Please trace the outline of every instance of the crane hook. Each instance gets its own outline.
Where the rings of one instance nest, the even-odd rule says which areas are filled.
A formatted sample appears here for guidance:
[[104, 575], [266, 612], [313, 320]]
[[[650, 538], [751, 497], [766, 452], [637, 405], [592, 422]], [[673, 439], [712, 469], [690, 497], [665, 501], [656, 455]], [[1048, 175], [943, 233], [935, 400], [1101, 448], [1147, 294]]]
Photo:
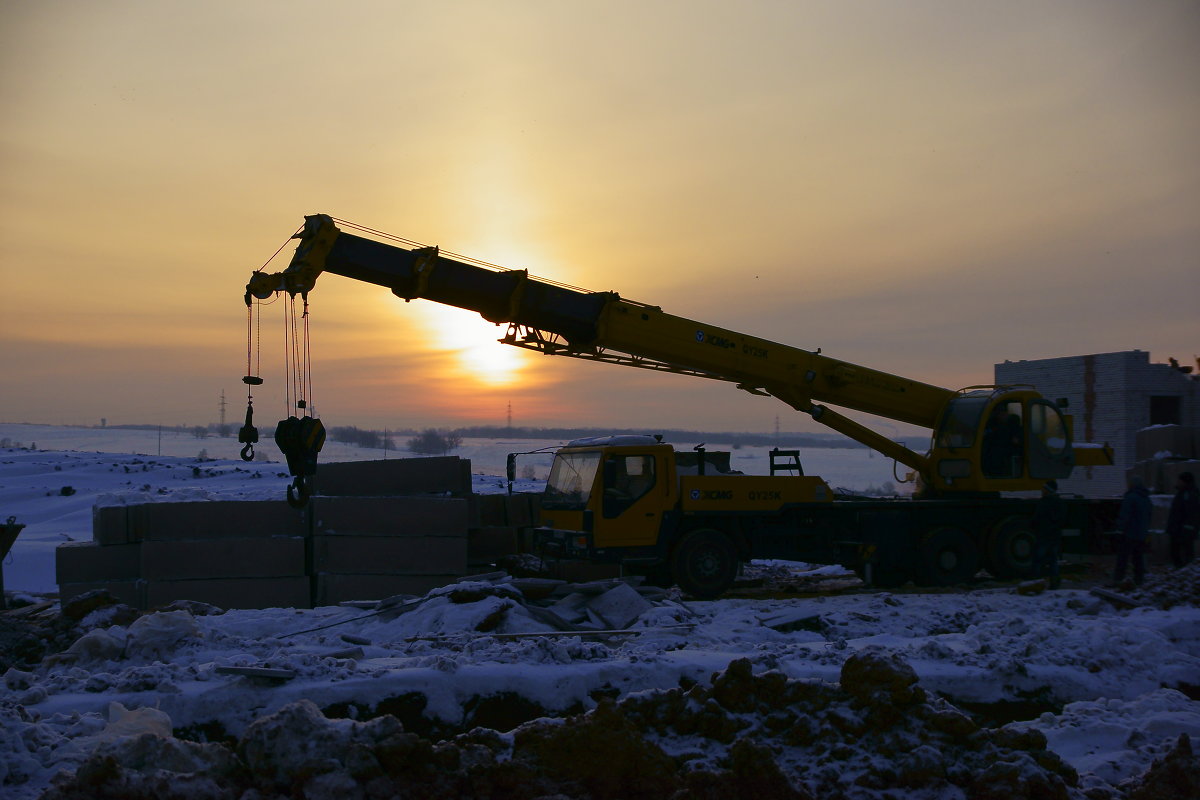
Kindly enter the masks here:
[[290, 506], [297, 509], [303, 509], [307, 503], [311, 493], [307, 485], [304, 477], [297, 475], [287, 489], [287, 501]]
[[252, 401], [248, 400], [244, 426], [240, 429], [238, 441], [245, 445], [241, 450], [241, 458], [245, 461], [253, 461], [255, 456], [253, 445], [259, 441], [259, 436], [257, 428], [253, 424], [253, 410]]

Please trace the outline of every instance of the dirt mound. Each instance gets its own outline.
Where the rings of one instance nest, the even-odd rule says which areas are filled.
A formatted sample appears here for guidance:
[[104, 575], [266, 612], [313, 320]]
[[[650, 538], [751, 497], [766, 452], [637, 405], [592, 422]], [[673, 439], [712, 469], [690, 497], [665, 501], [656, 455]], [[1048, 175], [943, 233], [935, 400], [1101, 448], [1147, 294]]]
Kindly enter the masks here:
[[1151, 605], [1166, 609], [1181, 605], [1200, 606], [1200, 561], [1194, 561], [1183, 567], [1151, 578], [1139, 589], [1131, 593], [1131, 597]]
[[718, 798], [722, 797], [872, 799], [896, 790], [930, 796], [959, 794], [976, 799], [1081, 798], [1075, 771], [1047, 749], [1041, 732], [1013, 727], [982, 729], [950, 704], [925, 694], [907, 662], [881, 651], [868, 651], [848, 658], [839, 684], [791, 679], [778, 672], [752, 673], [750, 661], [741, 659], [713, 677], [710, 684], [637, 694], [564, 719], [538, 719], [505, 734], [480, 728], [437, 744], [404, 730], [400, 721], [388, 715], [365, 722], [327, 718], [310, 701], [298, 701], [251, 724], [235, 748], [145, 735], [114, 743], [94, 753], [75, 773], [60, 775], [43, 800], [116, 797], [139, 798], [241, 797], [249, 789], [263, 797], [288, 796], [344, 800], [399, 796], [418, 798]]

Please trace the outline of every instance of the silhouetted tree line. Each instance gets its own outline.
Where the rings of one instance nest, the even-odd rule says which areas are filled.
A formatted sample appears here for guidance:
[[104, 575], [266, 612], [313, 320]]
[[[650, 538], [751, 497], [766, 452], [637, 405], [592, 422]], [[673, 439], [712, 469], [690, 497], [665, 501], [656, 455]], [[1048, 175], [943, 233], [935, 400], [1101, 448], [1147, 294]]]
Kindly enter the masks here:
[[445, 455], [461, 446], [462, 436], [455, 431], [439, 431], [430, 427], [407, 441], [407, 447], [410, 452], [423, 455]]
[[395, 449], [395, 445], [389, 434], [385, 436], [384, 432], [368, 429], [363, 429], [353, 426], [339, 426], [328, 429], [327, 433], [329, 440], [365, 448], [382, 448]]

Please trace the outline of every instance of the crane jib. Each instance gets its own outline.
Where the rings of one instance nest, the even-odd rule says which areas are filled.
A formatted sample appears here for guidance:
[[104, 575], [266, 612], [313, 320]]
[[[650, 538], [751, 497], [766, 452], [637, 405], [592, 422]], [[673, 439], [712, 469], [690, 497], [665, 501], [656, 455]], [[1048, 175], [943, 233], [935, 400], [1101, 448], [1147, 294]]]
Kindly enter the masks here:
[[600, 316], [613, 294], [574, 289], [530, 278], [524, 270], [493, 270], [438, 255], [432, 269], [419, 270], [420, 252], [389, 245], [343, 232], [337, 238], [325, 259], [323, 271], [386, 287], [398, 296], [408, 300], [420, 298], [477, 312], [493, 322], [514, 322], [559, 334], [571, 342], [585, 345], [595, 340]]

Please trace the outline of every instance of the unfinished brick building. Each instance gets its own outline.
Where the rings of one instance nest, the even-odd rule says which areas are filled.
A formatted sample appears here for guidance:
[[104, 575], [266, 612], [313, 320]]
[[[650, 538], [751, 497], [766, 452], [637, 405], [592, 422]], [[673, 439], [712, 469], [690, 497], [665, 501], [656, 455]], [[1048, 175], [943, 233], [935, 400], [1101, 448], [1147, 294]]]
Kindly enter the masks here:
[[1076, 440], [1110, 444], [1114, 451], [1114, 466], [1079, 469], [1070, 479], [1059, 481], [1061, 490], [1090, 497], [1107, 497], [1121, 494], [1124, 490], [1127, 471], [1140, 459], [1136, 446], [1138, 430], [1157, 425], [1200, 426], [1200, 380], [1192, 367], [1150, 362], [1149, 352], [1133, 350], [1118, 352], [1035, 360], [1006, 361], [993, 367], [996, 384], [1031, 384], [1049, 399], [1065, 398], [1069, 404], [1066, 412], [1073, 415]]

